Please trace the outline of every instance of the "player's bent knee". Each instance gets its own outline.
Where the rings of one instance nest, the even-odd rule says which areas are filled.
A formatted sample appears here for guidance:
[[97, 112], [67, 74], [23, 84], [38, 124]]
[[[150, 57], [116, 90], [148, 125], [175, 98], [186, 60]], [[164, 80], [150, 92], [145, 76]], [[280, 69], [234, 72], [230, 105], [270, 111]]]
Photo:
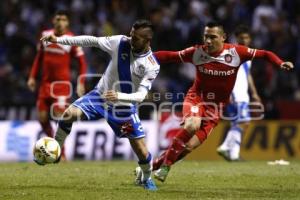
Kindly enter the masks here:
[[184, 123], [184, 129], [191, 134], [195, 134], [196, 131], [200, 128], [201, 122], [201, 118], [199, 117], [190, 117], [186, 119]]
[[71, 122], [83, 119], [84, 117], [84, 115], [82, 111], [78, 108], [74, 106], [69, 106], [65, 111], [62, 116], [62, 118], [64, 121]]
[[63, 113], [60, 121], [71, 121], [72, 117], [72, 112], [68, 109], [66, 109], [64, 113]]

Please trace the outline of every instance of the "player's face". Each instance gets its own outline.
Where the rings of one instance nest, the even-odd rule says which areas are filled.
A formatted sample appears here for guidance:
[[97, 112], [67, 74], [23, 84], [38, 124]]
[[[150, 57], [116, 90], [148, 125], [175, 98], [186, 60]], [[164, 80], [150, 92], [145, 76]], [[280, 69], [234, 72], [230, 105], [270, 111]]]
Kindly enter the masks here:
[[132, 51], [136, 53], [140, 53], [147, 50], [150, 46], [150, 40], [147, 28], [142, 28], [136, 29], [132, 28], [130, 34], [131, 39], [131, 43]]
[[250, 34], [246, 33], [243, 33], [239, 34], [236, 38], [238, 44], [246, 46], [249, 46], [251, 42], [251, 38]]
[[204, 32], [204, 43], [207, 47], [208, 54], [209, 53], [214, 53], [222, 50], [224, 43], [224, 42], [226, 38], [225, 34], [222, 29], [218, 28], [220, 27], [215, 27], [209, 28], [211, 27], [205, 27]]
[[54, 28], [56, 32], [62, 34], [68, 29], [69, 25], [69, 21], [67, 16], [65, 15], [57, 15], [53, 18], [53, 22]]

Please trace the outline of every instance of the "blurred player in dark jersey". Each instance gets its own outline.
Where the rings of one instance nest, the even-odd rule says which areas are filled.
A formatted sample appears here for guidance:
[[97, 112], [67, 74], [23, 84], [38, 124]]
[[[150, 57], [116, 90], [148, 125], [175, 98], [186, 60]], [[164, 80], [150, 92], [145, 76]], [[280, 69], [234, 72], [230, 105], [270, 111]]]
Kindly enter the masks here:
[[[37, 102], [38, 118], [43, 130], [49, 137], [53, 137], [53, 131], [50, 122], [50, 116], [59, 117], [68, 105], [68, 101], [72, 94], [71, 77], [71, 58], [74, 57], [79, 61], [79, 75], [85, 74], [87, 66], [85, 61], [84, 54], [81, 47], [71, 46], [52, 43], [40, 42], [39, 41], [37, 49], [37, 54], [34, 61], [27, 84], [30, 90], [34, 92], [38, 89], [38, 96]], [[53, 18], [53, 29], [46, 30], [42, 32], [42, 36], [54, 33], [57, 36], [73, 36], [73, 33], [69, 29], [69, 16], [67, 11], [60, 10], [56, 12]], [[84, 79], [81, 78], [77, 86], [77, 92], [78, 96], [82, 96], [85, 92]], [[40, 70], [42, 70], [40, 83], [38, 88], [37, 77]]]

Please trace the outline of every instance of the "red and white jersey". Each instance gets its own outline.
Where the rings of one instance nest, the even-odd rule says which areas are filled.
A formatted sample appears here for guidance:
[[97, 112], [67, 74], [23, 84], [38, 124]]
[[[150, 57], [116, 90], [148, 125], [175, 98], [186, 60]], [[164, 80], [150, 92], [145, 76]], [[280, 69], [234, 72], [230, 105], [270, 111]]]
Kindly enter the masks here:
[[241, 46], [229, 44], [224, 44], [224, 47], [222, 51], [214, 55], [210, 55], [205, 52], [204, 46], [197, 46], [189, 48], [178, 53], [183, 62], [191, 62], [196, 66], [197, 70], [197, 74], [192, 88], [199, 94], [201, 95], [205, 101], [226, 102], [228, 99], [234, 86], [238, 70], [241, 64], [242, 63], [253, 58], [255, 54], [255, 50]]
[[[86, 63], [84, 57], [84, 53], [81, 47], [64, 45], [48, 42], [39, 42], [38, 47], [38, 52], [32, 67], [30, 75], [31, 77], [36, 78], [37, 75], [40, 68], [42, 68], [42, 83], [50, 83], [54, 81], [70, 81], [71, 75], [70, 67], [71, 65], [71, 57], [75, 57], [79, 60], [79, 64], [80, 70], [79, 74], [86, 74]], [[42, 32], [42, 36], [53, 34], [55, 30], [51, 29], [50, 30], [46, 30]], [[61, 36], [73, 36], [72, 32], [68, 31], [67, 33]]]
[[243, 46], [225, 43], [221, 51], [213, 54], [208, 54], [205, 49], [205, 46], [201, 45], [197, 45], [178, 52], [163, 51], [155, 52], [155, 55], [159, 62], [164, 63], [168, 63], [173, 62], [177, 63], [182, 62], [190, 62], [196, 66], [196, 78], [190, 91], [194, 91], [197, 95], [201, 96], [203, 100], [207, 102], [226, 103], [228, 102], [230, 95], [234, 86], [238, 70], [241, 64], [248, 60], [252, 60], [254, 58], [265, 58], [279, 66], [283, 61], [277, 57], [274, 53], [268, 51], [253, 49]]

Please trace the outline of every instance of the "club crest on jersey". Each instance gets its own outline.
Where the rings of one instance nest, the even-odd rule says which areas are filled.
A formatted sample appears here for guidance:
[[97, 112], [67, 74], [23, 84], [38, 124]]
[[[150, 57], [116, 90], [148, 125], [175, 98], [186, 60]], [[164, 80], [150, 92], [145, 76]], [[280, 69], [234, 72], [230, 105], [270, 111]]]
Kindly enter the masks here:
[[140, 66], [136, 67], [134, 71], [137, 76], [139, 77], [143, 77], [145, 73], [146, 69], [144, 65], [138, 65]]
[[197, 106], [192, 106], [191, 108], [191, 112], [194, 113], [198, 113], [199, 111], [199, 107]]
[[228, 54], [227, 54], [223, 57], [225, 58], [225, 62], [230, 63], [232, 62], [232, 55]]

